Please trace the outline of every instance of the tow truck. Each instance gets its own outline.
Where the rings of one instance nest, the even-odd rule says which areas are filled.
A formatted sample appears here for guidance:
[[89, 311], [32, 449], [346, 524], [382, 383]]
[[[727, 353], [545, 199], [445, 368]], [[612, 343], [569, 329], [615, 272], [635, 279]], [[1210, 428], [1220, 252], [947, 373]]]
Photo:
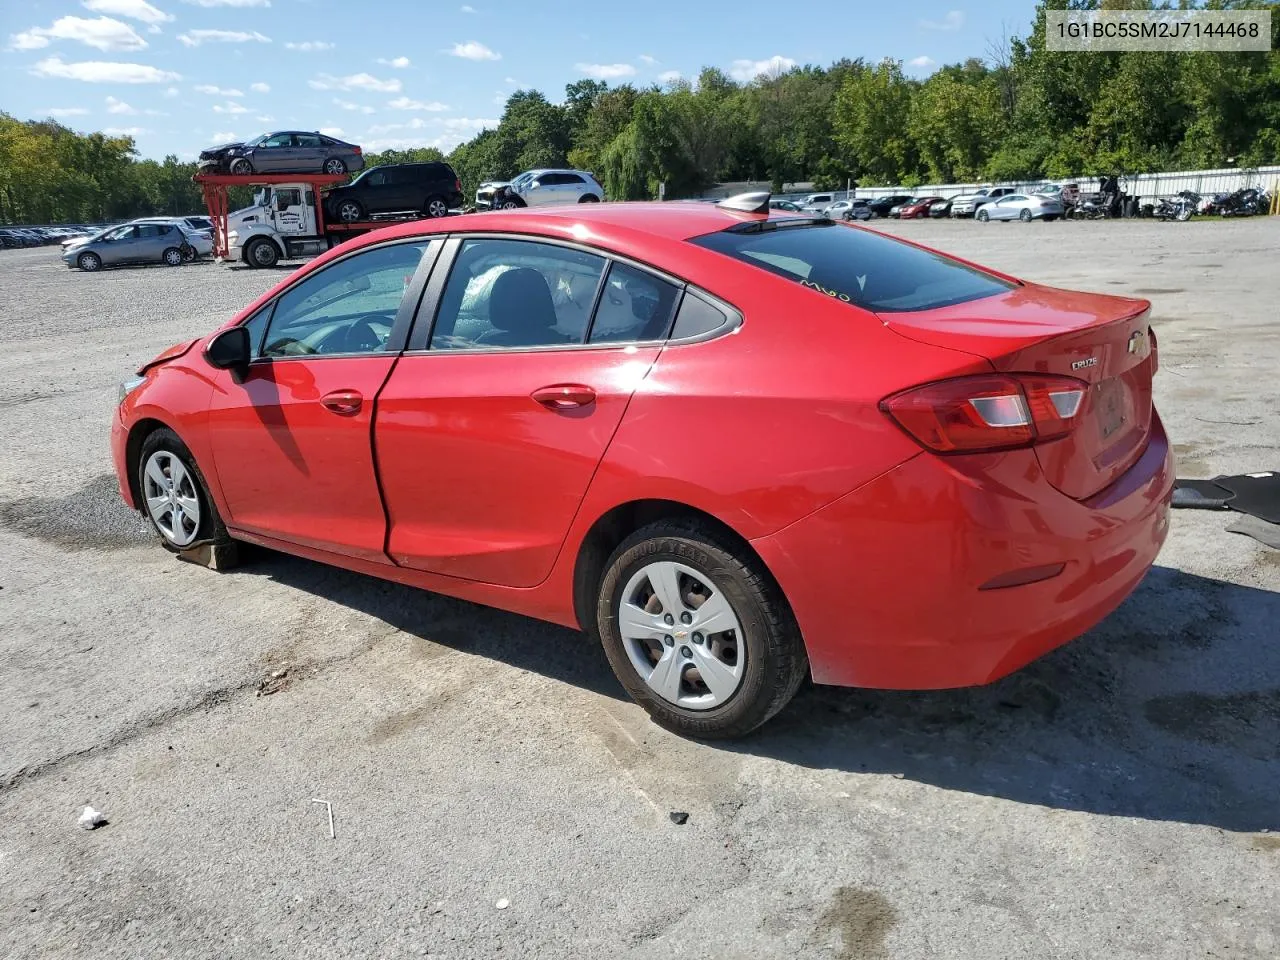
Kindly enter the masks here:
[[[347, 175], [279, 173], [275, 174], [198, 174], [192, 179], [201, 186], [213, 228], [214, 257], [221, 260], [239, 260], [253, 268], [269, 268], [286, 259], [298, 259], [317, 255], [350, 238], [393, 223], [420, 219], [422, 214], [413, 212], [357, 222], [325, 222], [322, 190], [347, 182]], [[250, 206], [228, 212], [228, 190], [233, 187], [254, 187], [254, 201]]]

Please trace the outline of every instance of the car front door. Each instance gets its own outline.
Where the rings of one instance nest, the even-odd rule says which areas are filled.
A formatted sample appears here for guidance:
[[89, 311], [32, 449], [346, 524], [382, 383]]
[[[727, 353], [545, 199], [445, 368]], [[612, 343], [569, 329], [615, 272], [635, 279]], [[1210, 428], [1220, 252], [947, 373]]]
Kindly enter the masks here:
[[401, 350], [431, 259], [443, 243], [416, 240], [362, 249], [303, 278], [248, 320], [255, 357], [241, 383], [227, 371], [217, 375], [209, 413], [209, 431], [217, 480], [228, 509], [227, 525], [262, 536], [381, 563], [388, 563], [384, 550], [386, 524], [370, 440], [374, 402]]
[[125, 225], [106, 235], [102, 243], [94, 244], [93, 249], [100, 254], [104, 264], [120, 264], [135, 261], [137, 248], [140, 241], [139, 232], [141, 228], [137, 225]]
[[292, 141], [292, 135], [287, 133], [279, 133], [268, 138], [254, 148], [252, 160], [255, 171], [260, 172], [274, 172], [291, 169], [291, 161], [293, 152]]
[[397, 564], [447, 576], [516, 587], [534, 586], [548, 576], [592, 477], [637, 385], [643, 380], [659, 352], [680, 288], [648, 272], [570, 246], [516, 238], [451, 239], [428, 287], [410, 345], [379, 397], [375, 434], [379, 471], [390, 519], [388, 552]]

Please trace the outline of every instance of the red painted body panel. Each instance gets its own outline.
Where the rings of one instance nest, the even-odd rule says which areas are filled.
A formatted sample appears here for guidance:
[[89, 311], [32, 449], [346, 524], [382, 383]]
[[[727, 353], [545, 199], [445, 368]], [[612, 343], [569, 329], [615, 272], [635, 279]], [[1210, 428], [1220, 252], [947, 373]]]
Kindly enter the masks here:
[[[539, 352], [498, 352], [452, 355], [448, 352], [409, 355], [400, 360], [379, 400], [376, 433], [378, 467], [391, 518], [390, 554], [396, 563], [436, 573], [510, 586], [530, 587], [546, 579], [599, 462], [621, 420], [633, 392], [659, 352], [657, 346]], [[554, 411], [532, 399], [533, 391], [555, 384], [580, 384], [594, 389], [596, 401], [585, 407]]]
[[[922, 454], [779, 534], [752, 542], [785, 591], [804, 633], [815, 682], [912, 690], [988, 683], [1086, 631], [1118, 605], [1145, 575], [1165, 538], [1174, 472], [1168, 441], [1157, 418], [1145, 456], [1116, 484], [1118, 497], [1101, 496], [1097, 504], [1079, 503], [1049, 487], [1032, 450], [948, 458]], [[981, 591], [977, 588], [1001, 573], [1063, 562], [1067, 566], [1058, 577], [1022, 586]]]
[[[227, 371], [215, 375], [207, 422], [208, 444], [213, 454], [212, 465], [220, 479], [227, 525], [313, 547], [348, 552], [364, 560], [388, 562], [383, 551], [387, 525], [372, 461], [371, 435], [374, 401], [395, 360], [393, 354], [349, 358], [293, 359], [253, 365], [243, 385], [235, 383]], [[365, 399], [355, 413], [336, 413], [320, 403], [321, 398], [338, 391], [355, 391]]]
[[[308, 272], [361, 246], [395, 237], [474, 232], [523, 233], [581, 243], [652, 265], [710, 291], [743, 312], [737, 331], [705, 342], [657, 347], [430, 354], [282, 362], [257, 368], [241, 386], [203, 360], [205, 340], [148, 370], [146, 383], [125, 399], [112, 431], [113, 459], [130, 503], [125, 456], [128, 432], [143, 419], [160, 420], [183, 437], [203, 469], [220, 512], [235, 536], [362, 572], [567, 625], [575, 624], [573, 581], [580, 546], [594, 522], [617, 506], [639, 500], [670, 500], [704, 511], [750, 540], [792, 603], [818, 682], [888, 687], [942, 687], [987, 682], [1090, 627], [1125, 597], [1149, 567], [1165, 535], [1172, 465], [1163, 429], [1149, 409], [1151, 361], [1119, 347], [1144, 321], [1145, 301], [1083, 295], [1024, 284], [1004, 295], [928, 312], [877, 316], [683, 240], [757, 217], [701, 204], [609, 204], [502, 212], [395, 225], [344, 244], [303, 269]], [[881, 398], [913, 385], [994, 370], [1063, 373], [1091, 384], [1125, 380], [1134, 440], [1123, 456], [1100, 466], [1090, 461], [1110, 448], [1089, 436], [1006, 453], [942, 457], [925, 452], [877, 408]], [[596, 402], [577, 410], [550, 410], [529, 395], [554, 383], [593, 388]], [[1060, 562], [1064, 571], [1048, 580], [997, 590], [978, 590], [993, 578]], [[357, 413], [338, 415], [318, 401], [334, 390], [359, 390], [365, 401]], [[1099, 362], [1082, 372], [1069, 365], [1091, 349]], [[274, 292], [249, 305], [231, 323], [250, 317]]]

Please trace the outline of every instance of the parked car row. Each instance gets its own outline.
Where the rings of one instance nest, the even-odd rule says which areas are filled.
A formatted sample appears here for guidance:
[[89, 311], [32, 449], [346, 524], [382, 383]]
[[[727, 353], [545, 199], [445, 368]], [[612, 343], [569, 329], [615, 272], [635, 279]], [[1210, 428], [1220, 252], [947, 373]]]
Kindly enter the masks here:
[[34, 227], [26, 228], [10, 227], [0, 228], [0, 248], [10, 249], [36, 247], [65, 241], [68, 238], [86, 235], [92, 228], [78, 225], [65, 225], [54, 227]]
[[1010, 186], [982, 188], [971, 193], [951, 196], [897, 194], [867, 199], [857, 198], [837, 199], [838, 193], [813, 193], [799, 201], [772, 200], [771, 204], [776, 207], [786, 204], [798, 211], [823, 214], [831, 219], [862, 220], [877, 218], [913, 219], [949, 217], [953, 218], [972, 217], [979, 220], [1016, 219], [1026, 220], [1037, 219], [1052, 220], [1065, 215], [1077, 201], [1079, 194], [1077, 184], [1044, 184], [1023, 190]]
[[213, 248], [211, 225], [208, 218], [198, 216], [141, 218], [127, 223], [109, 227], [89, 236], [66, 241], [63, 245], [62, 260], [70, 267], [75, 267], [85, 272], [94, 272], [106, 266], [133, 264], [159, 263], [169, 266], [178, 266], [212, 254]]

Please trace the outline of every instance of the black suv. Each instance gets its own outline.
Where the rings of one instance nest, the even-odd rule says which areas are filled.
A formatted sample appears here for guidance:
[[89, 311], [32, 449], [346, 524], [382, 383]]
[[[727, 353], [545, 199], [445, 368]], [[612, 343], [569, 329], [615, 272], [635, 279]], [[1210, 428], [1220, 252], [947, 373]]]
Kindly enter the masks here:
[[445, 217], [451, 208], [460, 207], [463, 202], [460, 181], [451, 165], [443, 162], [428, 162], [383, 165], [368, 169], [348, 185], [337, 187], [329, 191], [324, 200], [325, 213], [330, 220], [345, 222], [359, 221], [375, 215], [415, 211], [431, 218]]

